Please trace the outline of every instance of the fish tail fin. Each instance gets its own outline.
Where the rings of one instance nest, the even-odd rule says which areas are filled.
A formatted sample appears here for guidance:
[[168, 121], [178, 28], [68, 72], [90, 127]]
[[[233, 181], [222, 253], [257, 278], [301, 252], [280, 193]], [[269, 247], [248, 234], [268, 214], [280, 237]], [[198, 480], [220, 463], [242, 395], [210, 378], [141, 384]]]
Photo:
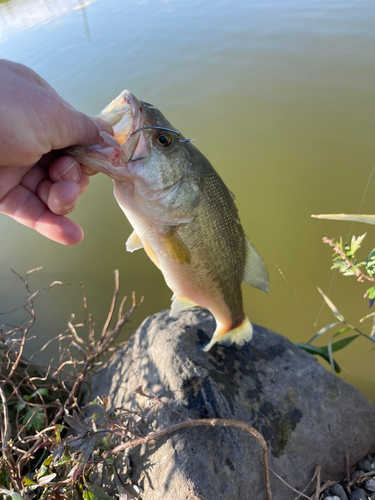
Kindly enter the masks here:
[[253, 329], [252, 325], [247, 317], [245, 317], [241, 324], [235, 328], [229, 331], [222, 326], [218, 323], [217, 327], [211, 340], [205, 347], [203, 350], [207, 352], [217, 343], [225, 346], [229, 346], [233, 344], [238, 348], [242, 347], [248, 342], [252, 339], [253, 333]]

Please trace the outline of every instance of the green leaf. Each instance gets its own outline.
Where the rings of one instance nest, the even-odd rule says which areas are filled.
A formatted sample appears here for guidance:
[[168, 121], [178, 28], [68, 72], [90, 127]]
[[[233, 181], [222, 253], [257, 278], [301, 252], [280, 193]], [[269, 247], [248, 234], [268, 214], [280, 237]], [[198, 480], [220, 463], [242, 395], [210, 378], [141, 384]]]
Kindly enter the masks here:
[[44, 388], [42, 388], [37, 390], [29, 397], [32, 398], [38, 397], [38, 393], [39, 394], [43, 397], [44, 396], [48, 396], [49, 392], [48, 389]]
[[36, 483], [29, 478], [25, 477], [23, 479], [22, 477], [22, 482], [24, 486], [28, 486], [34, 485], [38, 484]]
[[43, 465], [47, 467], [53, 462], [53, 457], [52, 455], [48, 457], [44, 460]]
[[345, 276], [357, 275], [356, 274], [357, 270], [357, 266], [352, 266], [354, 267], [350, 267], [345, 271], [341, 273]]
[[354, 340], [360, 336], [361, 335], [357, 334], [352, 336], [351, 336], [338, 341], [332, 344], [331, 345], [332, 348], [332, 352], [336, 352], [344, 348], [348, 345]]
[[353, 235], [351, 243], [351, 254], [352, 252], [353, 256], [360, 247], [363, 240], [366, 236], [367, 233], [365, 233], [361, 236], [360, 236], [357, 238]]
[[37, 480], [39, 481], [39, 479], [48, 473], [50, 473], [49, 465], [51, 464], [53, 460], [53, 456], [51, 455], [45, 459], [40, 469], [36, 475]]
[[[327, 348], [322, 348], [318, 347], [308, 344], [300, 343], [296, 343], [297, 346], [311, 354], [320, 356], [326, 361], [330, 364], [330, 359], [329, 357]], [[335, 360], [333, 360], [335, 372], [340, 374], [341, 370], [341, 369]]]
[[30, 409], [22, 420], [22, 424], [25, 425], [27, 422], [26, 429], [28, 431], [35, 430], [39, 433], [45, 421], [45, 417], [43, 412], [44, 411], [39, 408], [35, 409]]
[[328, 331], [328, 330], [337, 325], [341, 323], [339, 322], [334, 322], [325, 326], [318, 331], [307, 343], [310, 344], [315, 340]]
[[0, 486], [9, 486], [10, 483], [10, 479], [8, 474], [6, 470], [3, 467], [0, 472]]
[[55, 462], [55, 467], [57, 467], [62, 466], [67, 464], [71, 464], [73, 460], [71, 457], [62, 457], [56, 464]]
[[108, 495], [103, 489], [97, 486], [90, 484], [87, 488], [83, 493], [83, 498], [86, 500], [112, 500], [113, 496]]
[[353, 330], [354, 327], [352, 326], [348, 326], [343, 328], [339, 330], [337, 330], [339, 331], [335, 333], [334, 336], [335, 337], [342, 334], [343, 333], [345, 333], [349, 331]]
[[324, 293], [318, 286], [317, 288], [319, 292], [322, 296], [328, 306], [331, 310], [333, 314], [340, 322], [345, 323], [345, 319], [344, 316], [340, 313], [336, 307], [332, 302]]
[[375, 225], [375, 215], [353, 214], [321, 214], [317, 215], [311, 215], [311, 217], [321, 219], [336, 220], [340, 220], [358, 222]]
[[329, 361], [331, 366], [331, 370], [334, 375], [335, 373], [335, 368], [333, 356], [332, 347], [332, 337], [329, 341], [327, 348]]

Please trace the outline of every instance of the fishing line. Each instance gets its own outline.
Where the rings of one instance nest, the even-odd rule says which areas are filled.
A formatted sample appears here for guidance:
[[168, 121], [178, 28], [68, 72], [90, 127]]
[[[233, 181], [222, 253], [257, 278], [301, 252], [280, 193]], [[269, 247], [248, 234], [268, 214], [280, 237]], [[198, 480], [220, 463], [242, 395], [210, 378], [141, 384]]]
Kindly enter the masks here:
[[[356, 215], [360, 213], [361, 210], [366, 197], [369, 186], [370, 186], [371, 180], [375, 171], [375, 166], [373, 166], [365, 187], [362, 197], [356, 212]], [[337, 268], [333, 274], [326, 295], [329, 296], [333, 286], [334, 281], [337, 275]], [[320, 308], [314, 322], [314, 326], [317, 326], [317, 323], [325, 305], [325, 301], [323, 300]], [[351, 225], [347, 236], [346, 241], [348, 241], [354, 228], [355, 222], [353, 221]]]
[[148, 126], [137, 129], [128, 137], [130, 137], [134, 136], [137, 133], [144, 130], [149, 130], [156, 129], [170, 132], [176, 134], [178, 137], [178, 141], [181, 143], [189, 143], [193, 141], [195, 139], [181, 139], [181, 135], [179, 131], [171, 129], [165, 127], [155, 126]]

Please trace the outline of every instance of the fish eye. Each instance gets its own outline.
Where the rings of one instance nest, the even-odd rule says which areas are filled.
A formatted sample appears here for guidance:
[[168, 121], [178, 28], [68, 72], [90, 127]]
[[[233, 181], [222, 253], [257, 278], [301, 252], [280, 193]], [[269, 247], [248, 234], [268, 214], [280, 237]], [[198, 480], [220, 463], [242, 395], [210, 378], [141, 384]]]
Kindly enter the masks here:
[[164, 148], [168, 147], [171, 144], [172, 140], [171, 136], [169, 134], [163, 133], [164, 134], [160, 134], [157, 138], [157, 142]]

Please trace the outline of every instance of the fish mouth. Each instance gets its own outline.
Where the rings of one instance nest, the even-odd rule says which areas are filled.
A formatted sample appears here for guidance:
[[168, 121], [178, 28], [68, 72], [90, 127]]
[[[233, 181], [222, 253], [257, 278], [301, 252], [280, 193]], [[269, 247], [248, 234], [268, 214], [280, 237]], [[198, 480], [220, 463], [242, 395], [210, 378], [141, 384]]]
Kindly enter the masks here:
[[138, 160], [133, 160], [133, 155], [138, 153], [140, 144], [144, 149], [144, 143], [141, 139], [141, 134], [134, 134], [137, 130], [143, 126], [145, 113], [142, 105], [134, 95], [126, 89], [122, 93], [99, 113], [96, 117], [106, 121], [113, 127], [114, 133], [114, 137], [101, 131], [102, 143], [87, 147], [77, 146], [66, 149], [66, 153], [74, 158], [80, 163], [98, 172], [104, 173], [114, 179], [123, 180], [127, 178], [129, 174], [127, 164]]
[[141, 104], [136, 97], [127, 90], [124, 90], [121, 94], [100, 112], [96, 117], [105, 120], [113, 127], [115, 139], [122, 145], [137, 128], [141, 126], [140, 121], [142, 108]]

